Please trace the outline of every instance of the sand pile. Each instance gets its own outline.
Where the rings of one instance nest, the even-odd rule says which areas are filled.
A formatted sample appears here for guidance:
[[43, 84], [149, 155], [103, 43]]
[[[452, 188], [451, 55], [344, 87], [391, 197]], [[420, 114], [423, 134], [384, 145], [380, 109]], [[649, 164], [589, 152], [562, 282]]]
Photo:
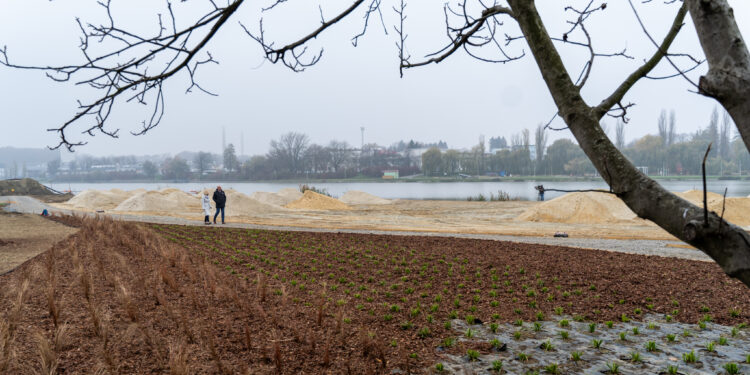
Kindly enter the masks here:
[[[734, 197], [732, 198], [726, 198], [726, 202], [724, 214], [724, 218], [731, 223], [743, 226], [750, 225], [750, 198]], [[718, 215], [722, 215], [723, 195], [711, 192], [707, 192], [707, 201], [709, 210], [714, 211]], [[690, 190], [685, 192], [676, 194], [690, 201], [699, 207], [703, 207], [703, 192], [700, 190]]]
[[283, 196], [277, 193], [265, 192], [254, 192], [250, 197], [262, 203], [278, 206], [284, 206], [300, 198], [303, 195], [300, 193], [298, 197], [287, 196]]
[[612, 194], [591, 192], [580, 192], [567, 194], [541, 204], [534, 206], [517, 217], [518, 220], [526, 221], [591, 224], [631, 222], [639, 218], [618, 198]]
[[125, 191], [118, 189], [113, 189], [109, 191], [86, 190], [76, 195], [65, 203], [77, 209], [92, 210], [110, 210], [115, 208], [132, 195]]
[[184, 212], [193, 211], [197, 212], [201, 211], [201, 205], [199, 199], [189, 194], [173, 188], [168, 188], [157, 191], [148, 191], [138, 193], [125, 200], [116, 207], [113, 211], [137, 212], [141, 211], [152, 212]]
[[301, 198], [284, 206], [293, 209], [320, 210], [349, 210], [352, 208], [345, 203], [336, 199], [308, 190], [303, 195]]
[[291, 201], [289, 202], [294, 201], [299, 199], [302, 198], [303, 194], [297, 189], [293, 188], [286, 188], [277, 192], [276, 194], [286, 199], [288, 199]]
[[225, 191], [227, 196], [226, 211], [226, 216], [252, 216], [256, 214], [261, 214], [285, 211], [286, 209], [278, 206], [266, 203], [236, 191], [230, 189]]
[[393, 201], [386, 199], [364, 192], [360, 191], [347, 191], [339, 200], [347, 204], [375, 205], [389, 204]]

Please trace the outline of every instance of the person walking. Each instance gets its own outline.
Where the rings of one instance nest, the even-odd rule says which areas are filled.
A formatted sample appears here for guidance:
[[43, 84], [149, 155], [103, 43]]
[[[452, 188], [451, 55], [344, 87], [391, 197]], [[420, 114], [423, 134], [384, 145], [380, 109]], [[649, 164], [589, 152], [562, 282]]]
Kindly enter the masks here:
[[542, 184], [537, 186], [535, 186], [535, 188], [538, 192], [538, 200], [540, 201], [544, 201], [544, 197], [545, 189]]
[[216, 212], [213, 219], [213, 223], [216, 224], [217, 217], [221, 212], [221, 223], [225, 225], [225, 212], [226, 196], [224, 192], [221, 187], [222, 186], [217, 186], [217, 187], [213, 194], [213, 200], [216, 205]]
[[204, 224], [206, 225], [210, 225], [209, 216], [210, 218], [211, 204], [211, 196], [210, 198], [208, 189], [204, 189], [202, 199], [202, 206], [204, 213]]

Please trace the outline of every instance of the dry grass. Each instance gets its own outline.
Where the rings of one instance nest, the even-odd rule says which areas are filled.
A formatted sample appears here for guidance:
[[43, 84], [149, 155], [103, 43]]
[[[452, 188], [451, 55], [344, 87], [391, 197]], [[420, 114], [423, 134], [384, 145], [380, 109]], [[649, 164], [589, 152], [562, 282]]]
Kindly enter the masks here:
[[185, 347], [186, 345], [182, 343], [178, 344], [171, 344], [169, 347], [169, 371], [170, 375], [188, 375], [190, 372], [188, 361], [188, 356], [187, 351]]
[[35, 335], [39, 357], [39, 363], [40, 367], [36, 374], [45, 375], [55, 375], [57, 372], [57, 355], [53, 347], [46, 338], [43, 333], [39, 332], [35, 334]]
[[71, 345], [70, 340], [70, 327], [66, 324], [62, 324], [57, 326], [54, 333], [54, 348], [56, 352], [60, 352], [68, 349]]
[[129, 319], [133, 322], [138, 321], [138, 307], [134, 303], [131, 297], [130, 293], [121, 280], [117, 279], [116, 283], [118, 286], [120, 301]]

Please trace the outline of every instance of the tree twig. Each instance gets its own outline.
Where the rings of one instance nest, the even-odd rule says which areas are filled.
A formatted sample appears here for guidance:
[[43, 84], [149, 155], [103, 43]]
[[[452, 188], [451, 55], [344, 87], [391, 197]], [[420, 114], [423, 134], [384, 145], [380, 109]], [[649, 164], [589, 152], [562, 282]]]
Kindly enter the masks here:
[[708, 156], [711, 149], [712, 143], [709, 143], [702, 162], [702, 172], [703, 194], [704, 216], [704, 220], [703, 224], [706, 228], [708, 225], [708, 215], [707, 198], [706, 175], [706, 161]]

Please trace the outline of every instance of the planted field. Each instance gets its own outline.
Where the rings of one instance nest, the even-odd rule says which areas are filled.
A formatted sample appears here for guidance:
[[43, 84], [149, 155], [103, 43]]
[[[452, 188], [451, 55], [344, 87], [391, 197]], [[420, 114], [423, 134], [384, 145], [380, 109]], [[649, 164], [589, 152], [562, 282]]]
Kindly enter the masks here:
[[[697, 323], [736, 325], [750, 320], [750, 295], [744, 286], [726, 277], [715, 264], [548, 246], [461, 239], [247, 230], [210, 227], [152, 225], [148, 226], [104, 220], [66, 218], [66, 222], [81, 226], [80, 232], [0, 279], [3, 301], [0, 312], [0, 373], [145, 373], [306, 373], [359, 373], [422, 372], [452, 358], [485, 359], [503, 343], [463, 338], [465, 327], [483, 337], [491, 332], [508, 342], [514, 334], [509, 327], [531, 327], [536, 320], [555, 325], [564, 315], [571, 325], [644, 320], [646, 315], [673, 322]], [[511, 354], [504, 361], [518, 361], [516, 368], [542, 369], [542, 362], [522, 361]], [[583, 361], [593, 360], [593, 353], [583, 353]]]

